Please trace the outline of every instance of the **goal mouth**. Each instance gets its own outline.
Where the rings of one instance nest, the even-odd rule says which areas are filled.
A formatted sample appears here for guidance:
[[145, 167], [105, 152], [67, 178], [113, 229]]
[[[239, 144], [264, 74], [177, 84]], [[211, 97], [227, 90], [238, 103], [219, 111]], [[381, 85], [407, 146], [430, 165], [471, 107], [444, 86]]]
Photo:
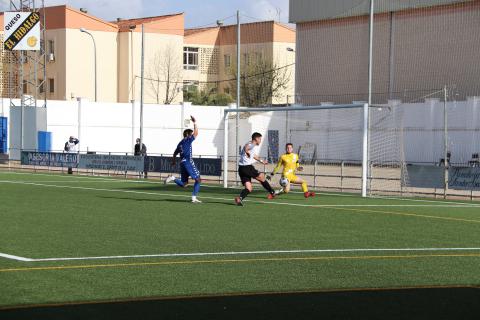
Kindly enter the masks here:
[[368, 130], [369, 108], [367, 103], [358, 103], [354, 104], [335, 104], [311, 106], [296, 105], [284, 107], [240, 108], [224, 109], [224, 168], [223, 183], [224, 187], [237, 186], [241, 183], [237, 176], [237, 166], [239, 151], [251, 138], [252, 133], [257, 132], [261, 133], [263, 137], [258, 156], [269, 161], [267, 165], [257, 164], [257, 169], [262, 172], [268, 173], [272, 171], [280, 156], [285, 153], [285, 147], [287, 143], [293, 143], [293, 151], [299, 155], [299, 163], [303, 168], [303, 172], [295, 172], [298, 176], [314, 189], [341, 190], [350, 190], [367, 196]]

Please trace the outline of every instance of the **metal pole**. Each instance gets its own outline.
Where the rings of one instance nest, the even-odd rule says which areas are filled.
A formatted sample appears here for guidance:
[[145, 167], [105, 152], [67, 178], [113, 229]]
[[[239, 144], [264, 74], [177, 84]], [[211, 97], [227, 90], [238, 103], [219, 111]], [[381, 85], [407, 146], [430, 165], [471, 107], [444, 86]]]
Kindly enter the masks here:
[[368, 86], [368, 103], [364, 107], [364, 127], [363, 148], [362, 171], [362, 197], [367, 197], [368, 172], [368, 162], [370, 134], [370, 126], [369, 128], [370, 120], [369, 107], [372, 103], [373, 70], [373, 42], [374, 20], [374, 12], [375, 4], [374, 0], [370, 0], [370, 11], [369, 34], [369, 55]]
[[371, 105], [372, 103], [372, 91], [373, 69], [373, 31], [374, 27], [373, 22], [374, 24], [374, 0], [370, 0], [370, 13], [369, 34], [369, 61], [368, 82], [368, 104]]
[[223, 184], [224, 188], [228, 188], [228, 143], [229, 145], [228, 136], [228, 112], [224, 112], [224, 148], [223, 169]]
[[141, 149], [143, 142], [143, 118], [144, 96], [144, 55], [145, 43], [144, 45], [145, 40], [144, 25], [143, 23], [141, 26], [141, 32], [142, 36], [141, 43], [141, 76], [140, 97], [140, 149]]
[[445, 179], [444, 194], [444, 198], [446, 198], [448, 190], [448, 171], [449, 167], [448, 152], [448, 130], [447, 99], [448, 99], [447, 86], [445, 86], [444, 89], [444, 153]]
[[[241, 11], [237, 10], [237, 94], [236, 105], [237, 109], [240, 108], [241, 98], [241, 87], [240, 83], [241, 71], [241, 56], [240, 58], [241, 50], [241, 33], [240, 16], [240, 12]], [[235, 151], [236, 159], [236, 163], [238, 163], [238, 159], [239, 133], [239, 129], [240, 115], [238, 111], [236, 114], [236, 127], [235, 134], [236, 138]]]
[[363, 111], [363, 144], [362, 167], [362, 197], [366, 197], [367, 195], [367, 186], [368, 176], [367, 178], [368, 170], [368, 131], [369, 125], [369, 104], [364, 104]]
[[93, 42], [94, 50], [94, 90], [95, 102], [97, 102], [97, 60], [96, 43], [94, 38], [93, 35], [84, 28], [80, 28], [80, 31], [89, 35], [91, 38]]
[[95, 76], [94, 74], [95, 88], [95, 102], [97, 102], [97, 58], [96, 43], [94, 38], [93, 35], [90, 34], [92, 38], [94, 47], [94, 70]]
[[20, 153], [23, 151], [24, 147], [24, 117], [25, 117], [24, 113], [24, 109], [26, 105], [25, 102], [25, 94], [27, 90], [24, 90], [25, 86], [26, 86], [24, 78], [23, 70], [24, 66], [23, 67], [25, 56], [25, 51], [21, 50], [23, 51], [20, 51], [20, 76], [19, 76], [22, 89], [20, 92], [20, 104], [21, 110], [20, 108], [21, 116], [20, 132], [21, 138], [20, 149]]
[[[46, 71], [47, 61], [47, 47], [46, 26], [46, 17], [44, 0], [42, 0], [41, 5], [43, 16], [42, 18], [43, 22], [43, 32], [42, 30], [43, 36], [43, 60], [44, 64], [43, 69], [44, 89], [44, 107], [47, 107], [47, 84], [50, 85], [47, 81], [47, 75]], [[48, 90], [52, 90], [49, 87]]]

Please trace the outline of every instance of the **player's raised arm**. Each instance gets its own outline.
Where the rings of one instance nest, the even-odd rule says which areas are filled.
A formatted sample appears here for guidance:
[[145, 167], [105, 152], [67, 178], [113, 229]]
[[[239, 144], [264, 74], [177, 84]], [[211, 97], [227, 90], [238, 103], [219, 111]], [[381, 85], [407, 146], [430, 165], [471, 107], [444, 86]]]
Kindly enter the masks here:
[[194, 125], [194, 129], [193, 136], [196, 138], [198, 135], [198, 129], [197, 125], [196, 120], [192, 115], [191, 118], [191, 119]]
[[271, 179], [278, 171], [281, 168], [282, 164], [282, 158], [280, 157], [277, 164], [271, 173], [267, 177], [268, 180], [272, 180]]

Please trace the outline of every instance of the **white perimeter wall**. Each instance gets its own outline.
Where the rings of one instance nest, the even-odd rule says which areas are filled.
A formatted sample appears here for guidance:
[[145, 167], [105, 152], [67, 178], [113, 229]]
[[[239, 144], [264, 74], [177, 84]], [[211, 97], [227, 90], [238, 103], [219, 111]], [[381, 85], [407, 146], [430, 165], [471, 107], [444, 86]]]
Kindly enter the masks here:
[[[140, 134], [140, 109], [138, 103], [96, 103], [85, 100], [77, 101], [48, 101], [46, 112], [25, 112], [26, 118], [36, 116], [36, 121], [25, 119], [25, 149], [36, 148], [36, 130], [46, 130], [52, 132], [52, 149], [62, 151], [65, 142], [71, 134], [80, 138], [80, 151], [88, 151], [120, 153], [132, 153], [135, 141]], [[335, 111], [289, 112], [274, 112], [250, 114], [242, 114], [239, 125], [239, 145], [246, 143], [252, 132], [257, 131], [265, 135], [265, 139], [261, 146], [261, 154], [264, 158], [268, 152], [266, 135], [268, 130], [278, 130], [280, 153], [286, 142], [293, 142], [297, 147], [307, 142], [317, 144], [317, 158], [328, 159], [361, 160], [361, 110], [341, 112]], [[172, 154], [185, 128], [192, 128], [192, 124], [187, 122], [190, 114], [198, 119], [200, 134], [193, 148], [194, 155], [210, 156], [223, 155], [224, 138], [223, 125], [223, 111], [226, 107], [204, 106], [186, 105], [164, 105], [144, 104], [144, 142], [147, 146], [149, 154]], [[402, 104], [405, 132], [402, 142], [406, 160], [410, 162], [436, 162], [443, 157], [443, 103], [437, 100], [429, 100], [423, 103]], [[452, 152], [452, 162], [469, 162], [473, 153], [480, 153], [480, 97], [467, 99], [467, 101], [448, 102], [449, 143], [448, 148]], [[16, 159], [20, 153], [11, 151], [19, 149], [19, 118], [14, 109], [9, 107], [9, 100], [3, 99], [0, 114], [9, 117], [9, 145], [11, 158]], [[235, 115], [231, 113], [229, 123], [229, 156], [235, 156], [237, 148], [235, 144]], [[385, 153], [394, 148], [390, 145], [397, 142], [385, 136], [385, 140], [376, 152], [382, 152], [381, 148], [385, 147]]]

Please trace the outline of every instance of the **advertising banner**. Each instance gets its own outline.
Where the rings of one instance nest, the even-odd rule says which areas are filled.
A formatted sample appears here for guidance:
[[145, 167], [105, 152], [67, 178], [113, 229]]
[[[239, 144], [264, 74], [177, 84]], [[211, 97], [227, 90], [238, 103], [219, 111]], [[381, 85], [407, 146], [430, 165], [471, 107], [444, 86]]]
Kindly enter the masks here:
[[440, 189], [444, 188], [445, 184], [445, 168], [437, 166], [429, 165], [407, 165], [407, 172], [408, 178], [406, 187], [425, 188], [432, 188]]
[[[151, 156], [147, 156], [145, 159], [145, 172], [158, 172], [165, 173], [180, 172], [180, 162], [177, 158], [177, 161], [175, 167], [172, 166], [172, 157]], [[201, 175], [208, 176], [222, 176], [222, 162], [220, 158], [194, 158], [193, 160], [197, 169], [198, 169]]]
[[449, 188], [453, 189], [464, 190], [480, 190], [480, 167], [449, 167]]
[[58, 153], [38, 152], [34, 152], [22, 151], [21, 156], [21, 164], [24, 165], [42, 166], [59, 167], [77, 167], [78, 163], [78, 154], [74, 153]]
[[103, 155], [96, 154], [81, 154], [79, 157], [79, 168], [88, 169], [102, 170], [121, 171], [131, 171], [140, 172], [144, 171], [144, 157], [142, 156]]
[[40, 14], [37, 12], [4, 12], [4, 49], [9, 51], [16, 50], [40, 50]]

